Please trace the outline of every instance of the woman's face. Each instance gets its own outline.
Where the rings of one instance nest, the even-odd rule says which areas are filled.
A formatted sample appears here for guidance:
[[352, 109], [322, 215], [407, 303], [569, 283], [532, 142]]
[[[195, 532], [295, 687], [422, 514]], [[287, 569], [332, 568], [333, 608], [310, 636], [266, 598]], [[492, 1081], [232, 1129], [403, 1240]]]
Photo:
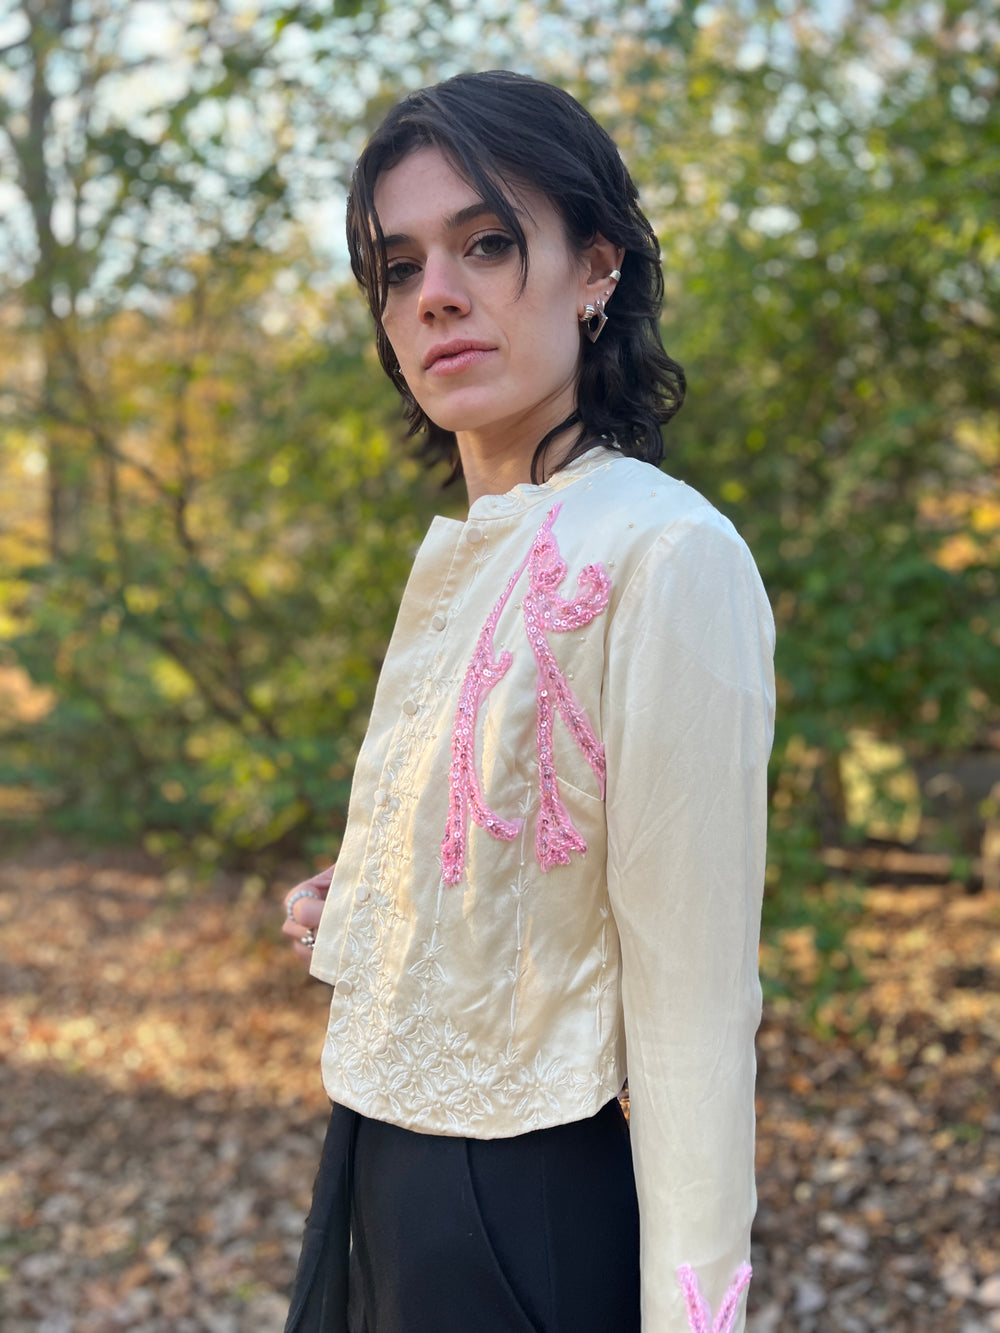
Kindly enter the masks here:
[[517, 439], [533, 436], [534, 443], [574, 410], [581, 345], [579, 317], [588, 299], [589, 257], [572, 252], [560, 217], [544, 195], [525, 189], [513, 202], [529, 246], [528, 282], [521, 292], [520, 256], [513, 238], [474, 190], [436, 149], [420, 149], [380, 176], [374, 192], [375, 207], [386, 239], [388, 298], [382, 321], [409, 388], [426, 415], [440, 427], [454, 432]]

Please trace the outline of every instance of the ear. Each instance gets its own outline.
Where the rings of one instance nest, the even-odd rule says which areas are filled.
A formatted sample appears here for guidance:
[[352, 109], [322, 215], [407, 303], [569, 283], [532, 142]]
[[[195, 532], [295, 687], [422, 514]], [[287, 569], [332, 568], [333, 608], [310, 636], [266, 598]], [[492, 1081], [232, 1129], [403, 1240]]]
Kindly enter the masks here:
[[580, 293], [580, 315], [588, 304], [595, 304], [599, 298], [606, 304], [613, 295], [618, 280], [610, 275], [621, 268], [625, 253], [625, 249], [609, 241], [598, 232], [582, 253], [583, 282]]

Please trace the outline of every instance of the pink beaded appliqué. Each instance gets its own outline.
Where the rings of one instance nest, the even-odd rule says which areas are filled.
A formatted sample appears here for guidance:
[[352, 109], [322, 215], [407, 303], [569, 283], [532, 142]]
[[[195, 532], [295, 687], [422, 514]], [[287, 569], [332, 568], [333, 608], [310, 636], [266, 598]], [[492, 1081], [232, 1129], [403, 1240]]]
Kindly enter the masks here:
[[540, 805], [535, 841], [536, 857], [543, 871], [568, 863], [572, 852], [586, 853], [586, 845], [559, 796], [553, 753], [553, 722], [557, 711], [598, 779], [602, 797], [605, 790], [605, 756], [586, 714], [570, 688], [548, 644], [546, 635], [580, 629], [588, 624], [607, 607], [611, 581], [600, 564], [586, 565], [578, 574], [578, 597], [568, 601], [556, 591], [568, 572], [551, 530], [562, 505], [555, 505], [539, 528], [527, 556], [508, 582], [483, 627], [464, 678], [453, 728], [449, 812], [441, 851], [444, 882], [457, 885], [464, 873], [468, 816], [495, 839], [511, 841], [521, 830], [522, 820], [507, 821], [489, 808], [483, 799], [475, 764], [475, 737], [479, 704], [506, 673], [514, 659], [507, 650], [495, 656], [493, 639], [498, 620], [523, 572], [528, 569], [529, 585], [522, 602], [526, 631], [537, 665], [537, 735]]
[[711, 1309], [701, 1293], [696, 1275], [690, 1265], [682, 1265], [676, 1272], [684, 1294], [691, 1333], [732, 1333], [741, 1295], [751, 1280], [752, 1268], [747, 1262], [740, 1266], [725, 1295], [713, 1322]]

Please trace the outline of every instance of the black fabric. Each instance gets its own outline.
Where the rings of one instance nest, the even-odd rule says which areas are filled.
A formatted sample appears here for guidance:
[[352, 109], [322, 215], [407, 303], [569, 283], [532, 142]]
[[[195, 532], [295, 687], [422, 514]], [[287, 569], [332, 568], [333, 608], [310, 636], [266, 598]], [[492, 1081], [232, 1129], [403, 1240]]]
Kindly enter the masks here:
[[350, 1214], [351, 1180], [355, 1139], [360, 1116], [347, 1108], [334, 1104], [326, 1134], [310, 1210], [305, 1223], [302, 1247], [284, 1333], [348, 1333], [348, 1259], [350, 1244]]
[[594, 1117], [516, 1139], [468, 1142], [473, 1182], [497, 1259], [520, 1293], [539, 1333], [636, 1333], [639, 1329], [639, 1217], [627, 1123], [617, 1099]]
[[[285, 1333], [586, 1333], [639, 1333], [638, 1211], [627, 1126], [617, 1100], [590, 1119], [505, 1139], [485, 1140], [419, 1134], [334, 1108]], [[350, 1218], [353, 1240], [348, 1280], [346, 1200], [353, 1200]]]

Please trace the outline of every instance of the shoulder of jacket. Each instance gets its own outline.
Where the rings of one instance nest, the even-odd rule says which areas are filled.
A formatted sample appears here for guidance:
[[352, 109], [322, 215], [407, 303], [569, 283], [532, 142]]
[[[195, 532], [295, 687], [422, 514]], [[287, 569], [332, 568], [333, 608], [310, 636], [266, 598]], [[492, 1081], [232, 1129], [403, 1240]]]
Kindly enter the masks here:
[[561, 524], [577, 524], [595, 535], [602, 529], [613, 528], [624, 545], [644, 547], [661, 536], [681, 538], [686, 529], [709, 528], [740, 540], [732, 523], [695, 488], [641, 460], [617, 456], [587, 478], [588, 484], [565, 493], [566, 505]]

